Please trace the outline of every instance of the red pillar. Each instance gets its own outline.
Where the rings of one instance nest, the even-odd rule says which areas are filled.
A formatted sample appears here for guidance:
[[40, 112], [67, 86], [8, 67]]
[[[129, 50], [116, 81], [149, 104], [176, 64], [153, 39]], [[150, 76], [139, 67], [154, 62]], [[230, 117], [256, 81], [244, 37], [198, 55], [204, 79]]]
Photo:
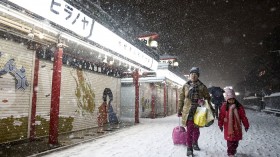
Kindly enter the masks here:
[[164, 82], [164, 105], [163, 103], [164, 107], [164, 116], [168, 115], [167, 114], [167, 95], [166, 91], [167, 93], [166, 86], [166, 82]]
[[57, 51], [54, 54], [53, 72], [52, 83], [51, 101], [50, 118], [49, 139], [49, 144], [53, 144], [54, 145], [58, 144], [58, 134], [59, 116], [59, 110], [60, 96], [61, 78], [62, 61], [63, 49], [62, 47], [59, 47]]
[[136, 69], [133, 73], [133, 80], [135, 87], [135, 123], [139, 123], [139, 76], [138, 69]]
[[37, 97], [38, 81], [39, 64], [39, 60], [36, 53], [35, 62], [34, 71], [33, 88], [32, 104], [31, 111], [31, 117], [30, 134], [30, 141], [33, 141], [34, 140], [36, 135], [35, 134], [35, 128], [36, 112], [36, 105]]

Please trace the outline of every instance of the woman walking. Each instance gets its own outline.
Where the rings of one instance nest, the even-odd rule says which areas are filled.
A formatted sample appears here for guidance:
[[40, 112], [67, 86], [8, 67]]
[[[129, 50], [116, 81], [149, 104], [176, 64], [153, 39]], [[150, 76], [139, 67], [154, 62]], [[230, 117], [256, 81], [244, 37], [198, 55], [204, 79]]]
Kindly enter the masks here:
[[[199, 151], [200, 149], [198, 145], [198, 141], [200, 134], [199, 127], [194, 124], [194, 115], [198, 106], [199, 106], [199, 102], [197, 102], [201, 99], [207, 100], [209, 105], [210, 103], [210, 96], [207, 87], [198, 79], [199, 75], [199, 68], [197, 67], [192, 67], [190, 71], [190, 81], [187, 82], [183, 87], [180, 95], [179, 104], [178, 117], [182, 116], [182, 124], [187, 127], [187, 156], [193, 155], [193, 150], [195, 150]], [[213, 113], [214, 113], [214, 108], [210, 105], [208, 106], [210, 106]]]

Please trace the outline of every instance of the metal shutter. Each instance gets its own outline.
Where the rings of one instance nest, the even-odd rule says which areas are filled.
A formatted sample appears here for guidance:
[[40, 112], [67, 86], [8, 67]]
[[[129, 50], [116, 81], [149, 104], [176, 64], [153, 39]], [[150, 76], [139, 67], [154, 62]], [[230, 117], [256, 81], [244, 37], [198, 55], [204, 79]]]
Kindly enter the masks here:
[[[102, 97], [104, 88], [111, 88], [113, 95], [113, 99], [112, 104], [115, 112], [119, 115], [120, 93], [120, 79], [103, 75], [85, 70], [78, 70], [78, 69], [63, 65], [62, 69], [61, 80], [60, 104], [59, 115], [60, 118], [59, 123], [59, 133], [70, 131], [75, 131], [84, 129], [88, 128], [97, 127], [97, 121], [98, 109], [99, 105], [103, 102]], [[38, 116], [43, 117], [43, 122], [47, 121], [47, 125], [41, 124], [42, 128], [37, 127], [36, 132], [38, 132], [38, 128], [42, 132], [48, 133], [49, 118], [51, 93], [52, 69], [52, 62], [44, 61], [40, 61], [39, 78], [39, 87], [37, 105], [37, 112]], [[84, 98], [79, 99], [76, 94], [77, 90], [83, 94], [86, 92], [90, 91], [93, 99], [95, 106], [91, 112], [88, 108], [84, 109], [81, 106], [89, 104], [80, 101]], [[82, 84], [77, 80], [83, 78]], [[80, 107], [77, 103], [81, 102]], [[39, 125], [42, 122], [38, 122]]]
[[152, 92], [150, 87], [150, 83], [141, 83], [140, 90], [139, 102], [140, 106], [140, 117], [145, 118], [150, 117], [152, 109], [151, 103], [152, 97]]
[[156, 83], [156, 94], [157, 92], [156, 96], [156, 100], [155, 105], [156, 103], [155, 107], [156, 105], [155, 110], [155, 112], [157, 116], [163, 116], [164, 114], [164, 102], [163, 104], [164, 100], [164, 91], [163, 86], [157, 85]]
[[123, 83], [121, 87], [121, 102], [120, 111], [121, 111], [120, 115], [120, 119], [123, 121], [133, 122], [135, 119], [135, 86], [132, 84], [125, 84]]
[[[16, 89], [16, 77], [10, 73], [2, 74], [0, 78], [0, 98], [1, 96], [0, 105], [0, 143], [5, 142], [17, 140], [26, 139], [28, 134], [28, 119], [30, 110], [31, 98], [32, 94], [31, 93], [33, 69], [34, 51], [27, 50], [27, 46], [20, 43], [16, 43], [11, 41], [0, 39], [0, 68], [2, 72], [5, 65], [10, 59], [14, 59], [14, 63], [16, 70], [14, 68], [14, 72], [17, 71], [16, 75], [20, 73], [20, 72], [24, 72], [28, 85], [25, 90], [22, 88]], [[20, 80], [24, 82], [21, 78]]]

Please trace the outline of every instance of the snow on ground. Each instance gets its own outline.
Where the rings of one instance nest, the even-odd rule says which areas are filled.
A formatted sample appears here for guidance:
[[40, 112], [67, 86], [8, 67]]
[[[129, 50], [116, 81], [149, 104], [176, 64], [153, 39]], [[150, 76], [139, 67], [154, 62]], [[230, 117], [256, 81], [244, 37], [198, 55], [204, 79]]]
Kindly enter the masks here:
[[[53, 156], [62, 157], [182, 157], [186, 156], [186, 146], [180, 145], [173, 145], [172, 136], [172, 131], [175, 126], [179, 125], [178, 117], [175, 114], [164, 118], [152, 119], [140, 119], [140, 124], [102, 138], [67, 149], [46, 155], [46, 157], [55, 157]], [[246, 110], [249, 121], [251, 125], [247, 133], [243, 130], [243, 139], [239, 144], [237, 152], [237, 157], [280, 157], [280, 118], [275, 116], [249, 110]], [[226, 157], [226, 142], [223, 137], [223, 133], [219, 129], [217, 125], [217, 120], [213, 125], [207, 128], [200, 128], [201, 133], [199, 140], [199, 145], [202, 151], [195, 151], [194, 153], [196, 157]]]

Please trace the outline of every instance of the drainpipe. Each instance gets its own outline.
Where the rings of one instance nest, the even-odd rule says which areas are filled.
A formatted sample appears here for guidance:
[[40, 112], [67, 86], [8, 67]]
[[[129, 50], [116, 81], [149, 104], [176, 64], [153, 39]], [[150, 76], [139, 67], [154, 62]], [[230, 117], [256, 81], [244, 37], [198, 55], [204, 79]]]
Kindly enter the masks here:
[[133, 80], [135, 87], [135, 123], [139, 123], [139, 73], [137, 68], [133, 73], [132, 76], [133, 74]]
[[164, 105], [163, 103], [164, 111], [164, 116], [168, 115], [167, 114], [167, 92], [166, 94], [167, 90], [166, 87], [167, 89], [166, 84], [166, 83], [164, 80], [164, 103], [163, 101]]
[[62, 45], [59, 45], [58, 43], [58, 48], [54, 54], [53, 71], [52, 83], [51, 100], [50, 118], [49, 137], [49, 144], [52, 145], [57, 145], [58, 143], [58, 135], [59, 117], [59, 110], [60, 96], [61, 80], [61, 76], [62, 62], [63, 50]]
[[38, 82], [39, 66], [39, 59], [37, 55], [37, 53], [36, 51], [35, 60], [34, 70], [33, 85], [33, 94], [32, 99], [31, 114], [30, 131], [30, 135], [29, 140], [32, 141], [34, 140], [36, 135], [35, 134], [35, 129], [36, 113], [36, 106], [37, 98]]
[[154, 119], [155, 117], [155, 98], [156, 100], [155, 94], [156, 90], [155, 92], [155, 85], [153, 82], [151, 85], [152, 94], [151, 99], [151, 105], [152, 109], [151, 114], [151, 118]]

